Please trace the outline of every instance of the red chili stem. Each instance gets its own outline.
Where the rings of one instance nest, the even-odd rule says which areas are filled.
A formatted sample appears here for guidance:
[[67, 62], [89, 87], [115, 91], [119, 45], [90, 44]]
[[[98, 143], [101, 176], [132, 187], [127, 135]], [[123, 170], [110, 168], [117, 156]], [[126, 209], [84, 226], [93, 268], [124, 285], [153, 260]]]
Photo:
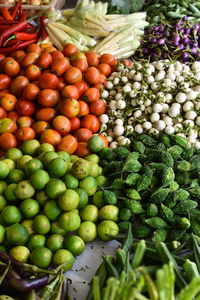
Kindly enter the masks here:
[[2, 42], [7, 39], [10, 35], [13, 35], [17, 30], [17, 32], [25, 30], [25, 29], [28, 25], [29, 23], [27, 21], [24, 21], [20, 22], [16, 25], [12, 26], [8, 29], [3, 32], [0, 37], [0, 45], [2, 45]]
[[20, 43], [20, 41], [15, 40], [17, 39], [13, 39], [8, 41], [4, 44], [4, 48], [5, 46], [8, 47], [13, 46]]
[[13, 19], [9, 12], [7, 7], [2, 7], [1, 9], [1, 13], [5, 20], [13, 20]]
[[16, 2], [15, 6], [12, 8], [11, 13], [12, 18], [13, 18], [14, 20], [17, 15], [17, 13], [20, 7], [22, 0], [18, 0], [20, 1]]
[[25, 41], [27, 42], [22, 42], [18, 41], [14, 46], [5, 48], [1, 47], [3, 48], [0, 48], [0, 53], [4, 54], [8, 54], [15, 51], [23, 49], [34, 43], [36, 43], [38, 39], [32, 39], [34, 40]]

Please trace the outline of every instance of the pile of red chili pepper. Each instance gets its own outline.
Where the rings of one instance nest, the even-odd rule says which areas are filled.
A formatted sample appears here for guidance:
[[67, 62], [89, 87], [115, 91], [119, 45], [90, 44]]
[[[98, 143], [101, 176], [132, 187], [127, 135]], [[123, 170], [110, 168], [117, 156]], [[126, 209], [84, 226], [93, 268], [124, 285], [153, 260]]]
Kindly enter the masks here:
[[14, 7], [9, 10], [7, 7], [2, 7], [0, 10], [0, 53], [7, 55], [14, 51], [22, 49], [38, 41], [41, 36], [44, 40], [47, 36], [45, 28], [45, 17], [40, 17], [40, 29], [38, 23], [34, 22], [29, 22], [35, 18], [28, 19], [27, 12], [23, 10], [22, 5], [22, 0], [19, 0]]

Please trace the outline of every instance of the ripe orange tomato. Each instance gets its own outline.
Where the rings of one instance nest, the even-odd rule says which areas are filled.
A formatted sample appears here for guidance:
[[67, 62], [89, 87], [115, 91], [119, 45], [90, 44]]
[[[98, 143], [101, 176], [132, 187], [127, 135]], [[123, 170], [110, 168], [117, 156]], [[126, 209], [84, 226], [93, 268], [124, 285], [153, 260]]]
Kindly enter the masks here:
[[3, 133], [0, 137], [0, 147], [4, 150], [6, 151], [11, 148], [17, 147], [17, 141], [15, 136], [11, 133]]
[[103, 100], [100, 99], [94, 102], [90, 105], [90, 112], [95, 115], [98, 116], [105, 113], [106, 109], [106, 105]]
[[76, 116], [80, 117], [84, 116], [88, 114], [89, 114], [90, 111], [89, 106], [85, 101], [81, 100], [79, 100], [80, 109], [78, 115]]
[[64, 78], [67, 83], [70, 84], [74, 84], [78, 82], [82, 81], [82, 73], [78, 68], [74, 67], [70, 67], [64, 74]]
[[41, 54], [42, 49], [41, 49], [40, 45], [36, 44], [32, 44], [28, 46], [27, 49], [27, 53], [32, 53], [33, 52], [37, 54]]
[[84, 73], [84, 78], [87, 83], [91, 85], [94, 85], [99, 83], [100, 79], [100, 73], [98, 69], [94, 67], [89, 67]]
[[79, 59], [78, 59], [72, 62], [72, 65], [80, 70], [82, 71], [80, 72], [84, 72], [88, 67], [88, 63], [86, 58], [81, 59], [83, 58]]
[[100, 55], [98, 53], [94, 52], [86, 52], [85, 54], [87, 58], [88, 63], [90, 66], [97, 67], [99, 65], [100, 61]]
[[35, 106], [33, 102], [31, 101], [21, 100], [17, 102], [16, 106], [16, 110], [19, 115], [28, 116], [32, 116], [35, 111]]
[[68, 59], [64, 57], [60, 58], [54, 59], [53, 60], [51, 67], [51, 71], [58, 76], [62, 76], [69, 68], [70, 67], [70, 63]]
[[16, 96], [21, 96], [22, 94], [22, 92], [24, 88], [29, 82], [28, 78], [24, 76], [18, 76], [14, 78], [11, 83], [10, 88], [11, 93], [15, 95]]
[[80, 142], [79, 141], [78, 146], [74, 154], [78, 156], [79, 157], [84, 157], [90, 154], [90, 152], [86, 142]]
[[30, 127], [22, 127], [18, 129], [15, 135], [18, 141], [22, 142], [28, 140], [33, 139], [35, 138], [35, 134], [34, 130]]
[[16, 122], [19, 117], [19, 115], [16, 111], [12, 111], [8, 113], [8, 118]]
[[65, 135], [69, 133], [71, 130], [71, 125], [70, 121], [67, 117], [60, 115], [58, 116], [56, 116], [53, 121], [52, 125], [54, 129], [58, 131], [61, 135]]
[[13, 77], [17, 76], [20, 70], [20, 66], [18, 62], [12, 58], [11, 58], [7, 60], [6, 61], [4, 65], [4, 70], [5, 74], [11, 77]]
[[93, 135], [92, 131], [86, 128], [82, 128], [78, 129], [75, 133], [75, 137], [77, 138], [78, 142], [87, 142]]
[[17, 119], [17, 123], [18, 127], [31, 127], [34, 122], [33, 118], [32, 118], [29, 116], [22, 116]]
[[50, 53], [46, 52], [42, 52], [40, 56], [38, 57], [37, 61], [37, 65], [42, 69], [48, 69], [50, 66], [52, 62], [52, 57]]
[[50, 124], [48, 122], [44, 121], [39, 121], [35, 122], [32, 126], [33, 130], [34, 130], [36, 135], [40, 135], [45, 131], [50, 128]]
[[35, 63], [39, 55], [37, 53], [31, 52], [27, 54], [23, 57], [23, 58], [21, 62], [21, 66], [24, 68], [26, 68]]
[[40, 89], [35, 84], [31, 83], [27, 84], [23, 90], [23, 91], [22, 95], [24, 99], [31, 101], [35, 99], [40, 91]]
[[109, 54], [103, 54], [100, 59], [100, 63], [102, 64], [105, 63], [111, 66], [116, 66], [117, 64], [117, 60], [113, 55]]
[[74, 87], [75, 85], [78, 90], [79, 92], [79, 97], [81, 97], [84, 93], [89, 87], [89, 86], [86, 82], [82, 81], [79, 82], [74, 84]]
[[77, 100], [79, 97], [79, 92], [76, 86], [74, 85], [67, 85], [67, 87], [66, 85], [62, 91], [62, 97], [65, 98], [72, 98]]
[[60, 78], [59, 76], [58, 81], [57, 89], [60, 93], [66, 85], [66, 84], [63, 78], [61, 77]]
[[101, 63], [103, 64], [99, 64], [98, 69], [100, 72], [101, 73], [105, 75], [107, 77], [110, 75], [112, 70], [111, 69], [110, 65], [105, 63]]
[[63, 101], [62, 102], [60, 108], [60, 112], [65, 116], [69, 118], [72, 118], [77, 116], [79, 112], [80, 108], [80, 104], [79, 103], [76, 99], [70, 98], [71, 99], [66, 99]]
[[76, 150], [78, 146], [78, 143], [75, 137], [71, 135], [66, 135], [68, 136], [63, 137], [58, 146], [58, 151], [65, 151], [69, 154], [73, 154]]
[[19, 51], [15, 51], [10, 55], [20, 64], [23, 58], [26, 54], [26, 52], [22, 50], [17, 50]]
[[49, 122], [54, 118], [56, 114], [56, 110], [53, 108], [42, 108], [38, 110], [36, 114], [36, 119], [40, 121], [44, 121]]
[[49, 143], [55, 146], [57, 146], [60, 142], [61, 141], [61, 137], [60, 133], [53, 129], [48, 129], [42, 133], [40, 137], [40, 143]]
[[133, 65], [133, 62], [132, 61], [128, 59], [124, 59], [123, 62], [124, 65], [130, 67], [134, 66]]
[[55, 50], [51, 52], [52, 59], [54, 60], [60, 58], [64, 58], [64, 54], [60, 51], [59, 50]]
[[2, 90], [6, 89], [10, 86], [11, 80], [9, 76], [5, 74], [0, 74], [0, 90]]
[[85, 91], [84, 95], [84, 99], [89, 103], [95, 102], [95, 101], [99, 100], [100, 96], [100, 93], [98, 89], [96, 88], [89, 88]]
[[5, 58], [5, 55], [1, 53], [0, 54], [0, 62], [4, 60], [3, 59]]
[[81, 124], [81, 122], [79, 118], [78, 117], [74, 117], [70, 119], [71, 127], [71, 131], [75, 131], [80, 128]]
[[100, 127], [100, 123], [97, 117], [93, 115], [89, 114], [89, 115], [83, 117], [83, 119], [81, 121], [81, 127], [83, 127], [89, 129], [94, 133], [98, 131]]
[[74, 53], [78, 51], [77, 47], [74, 45], [70, 43], [67, 43], [64, 48], [63, 50], [63, 54], [68, 57], [69, 57]]
[[40, 68], [36, 65], [33, 64], [29, 66], [25, 69], [25, 75], [29, 80], [33, 81], [38, 79], [41, 74]]
[[99, 83], [93, 86], [93, 88], [95, 88], [99, 90], [100, 90], [104, 89], [104, 85], [101, 83]]
[[39, 78], [39, 87], [43, 89], [55, 89], [57, 87], [58, 81], [58, 77], [56, 75], [49, 73], [42, 73], [40, 77]]
[[43, 89], [43, 90], [39, 92], [37, 97], [38, 103], [44, 107], [52, 107], [56, 105], [58, 103], [59, 99], [59, 92], [57, 90], [49, 89]]
[[0, 97], [0, 103], [1, 107], [2, 107], [8, 112], [14, 110], [15, 106], [17, 102], [17, 98], [14, 95], [10, 94], [6, 94]]
[[5, 109], [1, 107], [0, 108], [0, 119], [5, 118], [7, 117], [7, 113]]

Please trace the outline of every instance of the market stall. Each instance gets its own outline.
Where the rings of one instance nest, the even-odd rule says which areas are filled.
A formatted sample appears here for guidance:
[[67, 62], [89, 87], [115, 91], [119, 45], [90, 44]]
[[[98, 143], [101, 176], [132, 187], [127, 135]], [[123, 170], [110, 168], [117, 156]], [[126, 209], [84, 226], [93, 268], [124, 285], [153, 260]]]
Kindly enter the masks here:
[[63, 300], [67, 299], [80, 300], [187, 300], [200, 299], [200, 69], [200, 1], [163, 0], [150, 1], [126, 0], [95, 1], [89, 0], [67, 1], [49, 0], [1, 0], [0, 5], [0, 300]]

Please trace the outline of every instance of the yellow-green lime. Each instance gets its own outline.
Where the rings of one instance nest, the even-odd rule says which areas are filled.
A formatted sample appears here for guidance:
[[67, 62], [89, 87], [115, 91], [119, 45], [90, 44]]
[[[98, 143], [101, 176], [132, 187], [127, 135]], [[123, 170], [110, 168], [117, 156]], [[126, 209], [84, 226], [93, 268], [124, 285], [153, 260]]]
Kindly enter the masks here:
[[87, 192], [89, 196], [91, 196], [96, 192], [97, 188], [97, 183], [95, 179], [91, 176], [87, 176], [87, 177], [81, 180], [79, 184], [79, 187], [83, 189]]
[[40, 143], [35, 139], [30, 139], [32, 140], [27, 140], [23, 142], [21, 146], [21, 151], [22, 149], [23, 154], [34, 156], [36, 155], [37, 151], [38, 147], [39, 149]]
[[46, 195], [51, 199], [57, 199], [61, 193], [62, 194], [66, 189], [66, 187], [63, 181], [60, 180], [55, 178], [51, 178], [53, 179], [50, 179], [46, 186], [45, 192], [46, 190]]
[[17, 247], [13, 247], [10, 251], [9, 254], [14, 258], [19, 261], [22, 262], [26, 263], [28, 261], [30, 254], [30, 252], [28, 248], [24, 246], [15, 246]]
[[21, 223], [27, 230], [30, 236], [31, 235], [34, 233], [33, 226], [33, 220], [31, 219], [25, 219], [27, 220], [23, 220]]
[[77, 159], [78, 161], [79, 157], [75, 155], [70, 155], [70, 159], [73, 164]]
[[74, 162], [72, 167], [72, 171], [71, 169], [73, 175], [78, 179], [82, 179], [88, 176], [89, 174], [91, 165], [90, 164], [87, 160], [80, 158]]
[[6, 200], [6, 201], [11, 202], [13, 202], [17, 200], [17, 195], [16, 197], [15, 191], [17, 184], [13, 183], [11, 184], [10, 184], [5, 188], [4, 193], [5, 194], [3, 194]]
[[106, 205], [102, 207], [99, 212], [99, 218], [103, 220], [105, 219], [106, 220], [118, 221], [119, 215], [119, 208], [117, 206], [111, 205]]
[[104, 204], [104, 195], [103, 191], [99, 190], [101, 191], [94, 192], [96, 193], [94, 194], [92, 200], [93, 204], [99, 208], [101, 208]]
[[27, 245], [28, 247], [31, 251], [36, 247], [41, 246], [45, 246], [46, 240], [46, 239], [45, 235], [36, 234], [32, 234], [29, 238]]
[[71, 189], [68, 189], [62, 193], [59, 197], [58, 202], [60, 208], [65, 211], [69, 211], [74, 209], [77, 208], [77, 207], [79, 203], [79, 196], [77, 192]]
[[98, 164], [100, 160], [98, 155], [96, 154], [90, 154], [84, 157], [84, 159], [86, 159], [88, 161]]
[[7, 156], [5, 157], [14, 161], [16, 161], [20, 158], [21, 158], [23, 154], [22, 151], [17, 148], [11, 148], [7, 150], [5, 156]]
[[35, 265], [40, 268], [45, 268], [49, 267], [52, 261], [52, 257], [53, 255], [51, 250], [47, 248], [42, 246], [39, 246], [34, 248], [30, 256], [31, 263]]
[[91, 162], [90, 163], [91, 165], [89, 173], [89, 176], [96, 177], [99, 175], [99, 168], [98, 164]]
[[95, 205], [89, 204], [85, 206], [80, 212], [80, 216], [82, 221], [90, 221], [95, 223], [96, 221], [97, 223], [99, 211], [97, 207]]
[[47, 195], [46, 194], [44, 190], [40, 190], [42, 191], [38, 191], [35, 195], [35, 197], [38, 203], [42, 206], [44, 206], [48, 201], [49, 200]]
[[61, 158], [66, 161], [70, 161], [70, 156], [67, 152], [63, 151], [58, 151], [57, 154], [59, 158]]
[[7, 186], [7, 183], [3, 180], [1, 181], [0, 182], [0, 194], [2, 194]]
[[100, 222], [97, 227], [98, 233], [99, 238], [104, 241], [108, 241], [113, 239], [117, 236], [119, 232], [119, 228], [117, 224], [113, 221], [109, 220], [105, 220], [101, 222]]
[[50, 151], [54, 151], [55, 150], [53, 145], [48, 143], [44, 143], [40, 145], [37, 149], [38, 156], [39, 155], [42, 153], [49, 152]]
[[28, 161], [32, 160], [32, 157], [28, 155], [24, 155], [16, 161], [16, 167], [19, 169], [24, 171], [25, 170], [25, 166]]
[[1, 194], [0, 197], [0, 213], [6, 205], [7, 204], [5, 199]]
[[59, 266], [58, 265], [66, 263], [66, 264], [63, 268], [64, 271], [66, 271], [72, 268], [72, 267], [74, 263], [75, 259], [71, 252], [65, 249], [58, 249], [60, 250], [56, 251], [53, 257], [53, 263], [55, 266]]
[[9, 170], [10, 171], [14, 169], [15, 167], [15, 161], [14, 161], [10, 159], [3, 159], [2, 162], [4, 162], [8, 168]]
[[44, 163], [45, 167], [48, 167], [49, 164], [53, 159], [58, 158], [58, 154], [56, 152], [52, 151], [49, 151], [45, 153], [42, 158], [42, 162]]
[[50, 178], [48, 173], [44, 170], [38, 170], [34, 172], [33, 172], [30, 177], [30, 181], [32, 185], [36, 190], [40, 190], [44, 189], [47, 183], [49, 182]]
[[90, 221], [84, 221], [86, 222], [82, 222], [77, 232], [79, 237], [80, 236], [83, 240], [85, 242], [90, 242], [94, 240], [96, 238], [97, 234], [97, 229], [96, 224]]
[[82, 208], [87, 205], [88, 201], [88, 195], [87, 193], [84, 189], [78, 188], [74, 190], [78, 193], [79, 197], [79, 201], [78, 208]]
[[65, 184], [67, 189], [74, 189], [78, 188], [79, 183], [78, 179], [73, 176], [72, 174], [68, 173], [69, 174], [65, 174], [62, 179]]
[[52, 160], [51, 160], [48, 166], [48, 171], [50, 175], [54, 177], [59, 177], [57, 178], [64, 176], [65, 172], [66, 173], [68, 169], [68, 162], [67, 162], [61, 158], [56, 158]]
[[98, 185], [98, 186], [102, 186], [106, 184], [107, 182], [107, 178], [106, 177], [102, 175], [99, 175], [95, 178]]
[[11, 226], [6, 228], [6, 238], [8, 242], [12, 245], [23, 245], [27, 242], [29, 235], [28, 231], [27, 230], [22, 224], [17, 223], [12, 225]]
[[85, 244], [82, 238], [76, 235], [72, 235], [68, 237], [64, 240], [64, 248], [65, 248], [71, 252], [74, 256], [77, 256], [84, 252], [85, 246]]
[[37, 201], [33, 199], [29, 198], [31, 199], [26, 199], [23, 201], [21, 203], [19, 209], [20, 207], [20, 210], [25, 218], [32, 218], [39, 213], [40, 209], [40, 207]]
[[1, 224], [0, 227], [0, 242], [1, 244], [4, 240], [5, 236], [5, 229]]
[[15, 299], [7, 295], [0, 295], [0, 300], [15, 300]]
[[47, 240], [46, 245], [48, 249], [49, 249], [53, 252], [55, 252], [60, 249], [63, 248], [64, 237], [62, 235], [58, 234], [53, 234], [51, 235], [47, 238]]
[[34, 218], [33, 223], [33, 227], [35, 232], [41, 234], [47, 234], [50, 230], [51, 226], [49, 221], [47, 217], [44, 215], [38, 215]]
[[30, 177], [31, 174], [36, 171], [39, 170], [43, 169], [43, 164], [40, 160], [36, 159], [33, 159], [29, 161], [25, 164], [25, 172], [27, 177]]
[[9, 169], [6, 163], [2, 161], [0, 161], [0, 179], [2, 179], [6, 178], [9, 173]]
[[66, 212], [60, 215], [58, 220], [60, 227], [67, 231], [72, 232], [78, 229], [80, 225], [81, 221], [81, 220], [78, 214], [77, 214], [72, 211], [68, 211], [70, 212]]
[[51, 233], [54, 233], [64, 235], [66, 234], [66, 230], [65, 230], [62, 228], [60, 226], [58, 222], [59, 221], [55, 221], [51, 223]]
[[22, 216], [20, 210], [15, 206], [7, 206], [2, 210], [1, 215], [2, 221], [7, 225], [9, 225], [20, 222], [22, 218]]
[[11, 184], [12, 183], [18, 183], [23, 180], [25, 179], [25, 175], [23, 171], [19, 169], [13, 169], [12, 171], [11, 169], [7, 177], [7, 182]]
[[44, 213], [50, 221], [51, 220], [56, 220], [59, 215], [61, 212], [61, 210], [58, 205], [56, 201], [55, 200], [51, 200], [47, 202], [44, 207]]
[[30, 183], [29, 181], [25, 180], [17, 184], [15, 191], [15, 195], [18, 196], [16, 197], [23, 200], [24, 199], [32, 198], [33, 194], [34, 196], [35, 191], [33, 187]]

